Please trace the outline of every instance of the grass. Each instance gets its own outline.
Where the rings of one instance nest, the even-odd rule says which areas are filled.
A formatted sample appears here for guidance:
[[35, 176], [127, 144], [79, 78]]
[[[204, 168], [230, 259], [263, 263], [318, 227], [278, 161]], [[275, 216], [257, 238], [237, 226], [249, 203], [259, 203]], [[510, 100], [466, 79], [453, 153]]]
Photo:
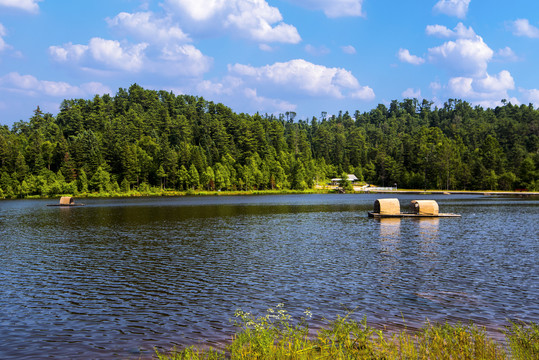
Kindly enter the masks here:
[[414, 331], [406, 330], [396, 331], [379, 330], [368, 326], [365, 318], [361, 321], [352, 320], [349, 315], [327, 322], [327, 326], [314, 333], [309, 330], [308, 323], [310, 312], [306, 311], [304, 316], [294, 321], [280, 303], [275, 309], [270, 308], [264, 316], [256, 317], [249, 313], [237, 310], [234, 322], [238, 329], [231, 342], [224, 350], [209, 349], [201, 350], [194, 347], [183, 349], [174, 349], [168, 353], [161, 353], [156, 350], [156, 355], [159, 360], [246, 359], [292, 359], [296, 360], [321, 359], [367, 359], [371, 360], [410, 359], [470, 359], [483, 359], [487, 360], [508, 359], [522, 360], [539, 359], [539, 326], [534, 323], [513, 323], [504, 330], [507, 341], [507, 346], [488, 337], [485, 328], [471, 324], [435, 324], [427, 323], [423, 328]]

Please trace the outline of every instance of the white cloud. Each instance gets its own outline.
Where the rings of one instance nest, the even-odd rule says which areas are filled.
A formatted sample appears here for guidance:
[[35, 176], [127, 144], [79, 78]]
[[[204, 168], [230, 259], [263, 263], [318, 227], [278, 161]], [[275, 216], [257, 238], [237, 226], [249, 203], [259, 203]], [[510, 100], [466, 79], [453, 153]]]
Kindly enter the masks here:
[[475, 85], [474, 87], [478, 92], [483, 93], [498, 93], [503, 92], [514, 89], [515, 85], [514, 80], [509, 71], [503, 70], [497, 75], [491, 76], [487, 74], [486, 77], [474, 80]]
[[448, 38], [453, 36], [453, 31], [446, 27], [447, 26], [439, 25], [427, 25], [426, 30], [426, 34], [432, 36], [436, 36], [441, 37]]
[[259, 42], [268, 43], [273, 42], [297, 44], [302, 40], [295, 26], [282, 22], [283, 18], [278, 9], [269, 5], [265, 0], [208, 0], [203, 2], [198, 0], [165, 0], [165, 6], [174, 16], [183, 20], [182, 25], [191, 33], [198, 33], [211, 32], [220, 36], [224, 30]]
[[274, 50], [274, 48], [267, 44], [259, 44], [259, 49], [266, 52], [270, 52]]
[[49, 47], [49, 53], [54, 60], [60, 62], [71, 62], [75, 63], [84, 62], [90, 59], [109, 68], [117, 69], [130, 72], [137, 72], [142, 69], [145, 59], [144, 51], [149, 44], [143, 43], [130, 46], [123, 46], [119, 41], [113, 40], [108, 40], [96, 37], [91, 39], [88, 45], [73, 44], [69, 43], [62, 46], [53, 46]]
[[311, 96], [329, 96], [335, 98], [353, 97], [356, 98], [373, 98], [374, 92], [367, 87], [362, 87], [350, 71], [340, 68], [330, 68], [308, 62], [302, 59], [297, 59], [286, 62], [279, 62], [272, 65], [268, 65], [261, 67], [253, 67], [248, 65], [236, 64], [229, 67], [229, 73], [242, 77], [246, 82], [250, 82], [267, 87], [273, 87], [281, 92], [286, 91], [294, 93], [299, 95], [304, 94]]
[[412, 98], [420, 99], [421, 97], [421, 93], [420, 89], [414, 90], [416, 89], [410, 88], [409, 88], [404, 91], [401, 94], [403, 98], [414, 99]]
[[[503, 99], [508, 99], [509, 97], [508, 91], [514, 89], [515, 87], [514, 79], [508, 71], [504, 70], [498, 74], [491, 77], [488, 73], [483, 77], [478, 78], [464, 77], [455, 77], [450, 79], [448, 85], [448, 89], [451, 95], [460, 98], [465, 98], [486, 107], [491, 107], [498, 103]], [[511, 101], [515, 104], [515, 99]]]
[[460, 75], [477, 77], [484, 76], [486, 73], [488, 63], [492, 58], [494, 53], [486, 44], [480, 36], [475, 36], [473, 39], [461, 38], [454, 41], [449, 41], [440, 46], [428, 49], [428, 58], [430, 62], [441, 65], [450, 71]]
[[356, 54], [356, 49], [351, 45], [347, 45], [349, 46], [343, 46], [341, 47], [342, 51], [346, 54], [350, 54], [351, 55]]
[[330, 50], [326, 47], [322, 45], [323, 46], [318, 47], [312, 46], [314, 45], [307, 44], [305, 47], [305, 51], [312, 55], [317, 56], [321, 56], [326, 55], [330, 53]]
[[247, 88], [244, 91], [244, 95], [258, 111], [262, 112], [279, 113], [283, 113], [287, 111], [294, 111], [297, 109], [297, 105], [288, 102], [283, 100], [264, 97], [257, 94], [257, 89]]
[[59, 46], [49, 46], [49, 53], [54, 60], [59, 62], [63, 62], [72, 61], [76, 62], [82, 59], [89, 48], [87, 45], [74, 45], [71, 43], [66, 43], [63, 47]]
[[15, 71], [0, 78], [0, 84], [6, 87], [9, 91], [21, 93], [28, 96], [35, 96], [44, 95], [52, 97], [74, 97], [94, 95], [96, 94], [111, 93], [110, 89], [102, 84], [95, 82], [86, 83], [79, 86], [75, 86], [65, 82], [40, 80], [31, 75], [21, 75]]
[[199, 82], [196, 87], [197, 93], [201, 93], [205, 97], [212, 97], [226, 95], [231, 95], [235, 93], [238, 89], [242, 83], [241, 79], [234, 78], [235, 81], [231, 81], [215, 82], [208, 80], [204, 80]]
[[150, 12], [141, 12], [132, 14], [130, 13], [123, 12], [111, 19], [107, 19], [108, 24], [112, 27], [122, 30], [134, 35], [138, 38], [151, 43], [188, 42], [190, 41], [189, 37], [176, 25], [172, 24], [170, 19], [158, 19]]
[[92, 38], [89, 43], [89, 51], [95, 60], [112, 68], [133, 72], [137, 72], [142, 70], [145, 59], [144, 49], [145, 50], [149, 44], [143, 43], [130, 46], [122, 46], [119, 41], [113, 40], [108, 40], [100, 38]]
[[226, 76], [219, 82], [215, 82], [207, 80], [198, 82], [195, 88], [197, 93], [209, 99], [214, 99], [236, 107], [242, 111], [253, 112], [282, 113], [289, 111], [295, 111], [298, 106], [284, 100], [259, 95], [256, 88], [246, 86], [245, 82], [240, 78], [236, 76]]
[[442, 89], [442, 85], [440, 83], [436, 81], [437, 82], [431, 82], [429, 86], [433, 93], [436, 93]]
[[539, 38], [539, 28], [536, 27], [530, 24], [528, 19], [517, 19], [517, 20], [511, 23], [512, 30], [514, 35], [519, 36], [533, 38]]
[[466, 28], [467, 27], [460, 22], [452, 31], [446, 27], [442, 25], [428, 25], [426, 28], [426, 34], [431, 36], [435, 36], [445, 38], [474, 38], [476, 35], [475, 31], [470, 27]]
[[159, 63], [155, 64], [158, 67], [154, 71], [159, 72], [165, 70], [166, 73], [187, 76], [197, 76], [201, 75], [209, 70], [212, 64], [212, 59], [202, 54], [203, 53], [192, 45], [186, 44], [188, 45], [177, 45], [164, 48], [162, 52], [161, 59], [164, 60], [167, 65], [164, 69], [160, 67], [164, 64]]
[[455, 16], [459, 18], [464, 18], [467, 13], [470, 1], [471, 0], [439, 0], [434, 7], [434, 11], [441, 13], [451, 16]]
[[88, 94], [97, 95], [109, 94], [113, 94], [113, 93], [110, 88], [103, 84], [99, 82], [88, 82], [90, 83], [85, 83], [81, 85], [80, 84], [80, 88], [84, 93]]
[[425, 61], [424, 59], [415, 55], [411, 55], [408, 49], [403, 49], [401, 48], [398, 53], [398, 58], [403, 62], [409, 63], [415, 65], [420, 65], [424, 63]]
[[108, 40], [100, 38], [92, 38], [88, 45], [74, 45], [70, 43], [60, 46], [49, 46], [49, 53], [54, 61], [80, 66], [84, 70], [94, 72], [100, 72], [99, 68], [114, 70], [131, 73], [145, 72], [167, 76], [199, 76], [208, 71], [212, 64], [212, 60], [191, 44], [180, 45], [176, 44], [165, 45], [161, 48], [157, 57], [148, 58], [146, 51], [150, 44], [144, 43], [132, 45], [121, 43], [115, 40]]
[[524, 89], [520, 88], [519, 91], [524, 94], [524, 96], [527, 102], [534, 104], [536, 107], [539, 106], [539, 89]]
[[6, 31], [3, 25], [0, 22], [0, 51], [1, 51], [5, 50], [8, 46], [5, 41], [4, 41], [2, 37], [7, 35]]
[[374, 91], [371, 87], [367, 86], [361, 86], [357, 91], [353, 91], [350, 95], [351, 98], [357, 99], [365, 101], [370, 101], [375, 99], [375, 95]]
[[9, 7], [10, 7], [26, 11], [33, 13], [37, 13], [39, 11], [39, 7], [38, 2], [43, 1], [41, 0], [0, 0], [0, 6]]
[[330, 1], [324, 0], [287, 0], [291, 2], [309, 9], [319, 10], [323, 11], [326, 16], [330, 18], [333, 18], [349, 16], [364, 16], [362, 9], [362, 5], [364, 0], [334, 0]]
[[510, 61], [518, 61], [518, 57], [510, 47], [506, 47], [502, 49], [500, 49], [496, 52], [496, 56], [501, 60]]

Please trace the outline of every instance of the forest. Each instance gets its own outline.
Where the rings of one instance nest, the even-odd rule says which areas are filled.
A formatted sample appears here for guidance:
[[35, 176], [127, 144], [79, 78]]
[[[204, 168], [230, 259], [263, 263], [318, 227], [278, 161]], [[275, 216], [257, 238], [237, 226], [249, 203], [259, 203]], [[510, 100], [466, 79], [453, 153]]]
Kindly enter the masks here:
[[229, 107], [194, 96], [145, 89], [136, 84], [120, 90], [114, 95], [95, 96], [92, 100], [78, 99], [64, 100], [57, 115], [42, 112], [38, 106], [29, 120], [16, 122], [12, 127], [0, 126], [0, 198], [9, 198], [69, 194], [146, 192], [151, 189], [188, 191], [207, 190], [232, 190], [307, 189], [344, 174], [354, 174], [363, 181], [381, 186], [397, 184], [399, 188], [453, 190], [539, 190], [539, 111], [532, 105], [514, 105], [502, 100], [502, 106], [484, 109], [457, 99], [449, 99], [440, 109], [427, 100], [405, 99], [401, 102], [394, 100], [388, 106], [381, 104], [368, 112], [342, 113], [330, 116], [325, 113], [311, 119], [298, 120], [292, 111], [279, 115], [234, 113]]

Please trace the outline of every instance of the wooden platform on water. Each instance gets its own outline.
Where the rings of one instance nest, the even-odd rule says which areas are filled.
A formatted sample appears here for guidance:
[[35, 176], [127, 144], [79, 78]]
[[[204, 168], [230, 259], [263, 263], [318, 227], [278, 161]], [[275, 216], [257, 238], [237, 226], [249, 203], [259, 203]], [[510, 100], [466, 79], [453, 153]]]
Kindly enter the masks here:
[[461, 217], [461, 215], [459, 214], [445, 213], [440, 213], [435, 215], [431, 215], [417, 214], [411, 213], [389, 214], [383, 214], [372, 212], [368, 212], [368, 216], [370, 217], [377, 218], [429, 218], [452, 217]]
[[47, 206], [60, 207], [69, 207], [84, 206], [85, 204], [80, 203], [77, 203], [73, 204], [47, 204]]
[[60, 199], [58, 204], [49, 204], [46, 206], [54, 206], [65, 207], [80, 206], [84, 206], [84, 204], [79, 203], [75, 203], [74, 198], [70, 196], [62, 196]]

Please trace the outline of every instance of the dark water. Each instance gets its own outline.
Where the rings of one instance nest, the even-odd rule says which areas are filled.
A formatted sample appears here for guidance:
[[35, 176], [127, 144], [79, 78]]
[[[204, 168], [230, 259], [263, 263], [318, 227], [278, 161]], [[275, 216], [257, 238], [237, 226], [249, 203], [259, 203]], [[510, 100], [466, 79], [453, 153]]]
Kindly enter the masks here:
[[[539, 200], [474, 196], [429, 196], [439, 202], [441, 211], [460, 213], [463, 218], [375, 220], [366, 217], [378, 195], [293, 195], [285, 196], [161, 198], [157, 199], [93, 199], [84, 201], [88, 206], [71, 208], [45, 207], [50, 201], [0, 201], [0, 359], [68, 358], [73, 359], [106, 359], [151, 357], [154, 345], [163, 349], [190, 344], [219, 345], [228, 340], [234, 329], [230, 322], [236, 308], [262, 313], [269, 307], [282, 303], [295, 316], [310, 306], [315, 326], [324, 317], [331, 318], [353, 308], [358, 319], [366, 315], [370, 323], [397, 326], [405, 321], [408, 327], [420, 326], [427, 318], [433, 321], [473, 321], [493, 329], [504, 326], [509, 318], [539, 322]], [[399, 196], [403, 206], [419, 196]]]

